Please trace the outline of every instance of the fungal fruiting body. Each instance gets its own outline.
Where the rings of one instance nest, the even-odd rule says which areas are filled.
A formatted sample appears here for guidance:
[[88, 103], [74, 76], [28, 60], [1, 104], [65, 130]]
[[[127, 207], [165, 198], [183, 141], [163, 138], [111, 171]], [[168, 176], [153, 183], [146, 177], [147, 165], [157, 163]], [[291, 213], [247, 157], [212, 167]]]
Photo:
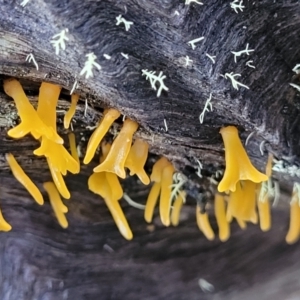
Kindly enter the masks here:
[[58, 221], [62, 228], [67, 228], [68, 226], [68, 222], [65, 215], [68, 211], [68, 209], [64, 204], [61, 199], [55, 184], [52, 182], [47, 182], [42, 185], [48, 194], [51, 205], [56, 216]]
[[64, 128], [67, 129], [69, 128], [71, 121], [76, 111], [76, 109], [77, 103], [79, 99], [79, 95], [77, 94], [72, 94], [71, 97], [71, 104], [69, 109], [66, 113], [64, 117]]
[[138, 127], [137, 123], [129, 119], [126, 119], [121, 130], [119, 134], [114, 141], [108, 154], [105, 160], [98, 166], [94, 168], [94, 172], [103, 172], [103, 171], [115, 173], [119, 177], [124, 179], [126, 175], [125, 170], [125, 162], [130, 150], [132, 141], [132, 137]]
[[120, 116], [120, 112], [114, 109], [109, 109], [104, 112], [104, 115], [102, 120], [96, 129], [91, 136], [88, 143], [87, 147], [86, 154], [83, 160], [84, 164], [88, 164], [92, 159], [93, 158], [97, 148], [105, 135], [115, 120]]
[[214, 206], [215, 214], [219, 231], [219, 237], [222, 242], [223, 242], [227, 241], [230, 235], [230, 229], [229, 222], [226, 217], [226, 206], [224, 198], [224, 196], [217, 193], [216, 193], [214, 201]]
[[184, 191], [181, 192], [183, 193], [179, 193], [174, 202], [173, 205], [171, 213], [171, 224], [174, 226], [178, 226], [180, 217], [180, 212], [182, 207], [184, 203], [184, 200], [186, 196], [186, 192]]
[[5, 93], [14, 99], [21, 121], [21, 123], [12, 129], [8, 131], [8, 136], [15, 138], [22, 138], [30, 132], [34, 138], [37, 139], [44, 135], [49, 139], [54, 141], [54, 142], [62, 144], [63, 142], [62, 138], [50, 127], [46, 126], [45, 124], [38, 115], [26, 96], [20, 83], [15, 79], [8, 79], [4, 81], [4, 89]]
[[213, 240], [215, 236], [214, 232], [213, 231], [209, 222], [208, 216], [207, 212], [201, 212], [200, 208], [197, 204], [196, 209], [196, 219], [198, 227], [208, 240]]
[[25, 188], [31, 195], [38, 204], [41, 205], [45, 202], [42, 195], [40, 191], [37, 187], [32, 181], [25, 173], [14, 157], [13, 154], [9, 153], [7, 154], [6, 155], [6, 159], [10, 167], [12, 172], [15, 177]]
[[268, 180], [268, 176], [260, 172], [253, 166], [239, 138], [237, 128], [233, 126], [227, 126], [220, 130], [224, 142], [225, 148], [225, 158], [226, 164], [224, 176], [218, 186], [218, 191], [221, 192], [229, 191], [233, 192], [235, 191], [237, 182], [241, 180], [248, 180], [253, 182], [258, 183]]
[[[104, 171], [102, 172], [95, 172], [89, 177], [88, 184], [89, 189], [96, 194], [100, 195], [104, 200], [118, 228], [123, 237], [130, 241], [133, 237], [133, 235], [122, 209], [118, 200], [123, 196], [123, 191], [116, 174]], [[101, 146], [102, 151], [102, 155], [100, 158], [100, 162], [103, 162], [109, 154], [111, 149], [111, 145], [107, 143]]]
[[288, 244], [292, 244], [298, 241], [300, 234], [300, 184], [298, 183], [294, 183], [292, 198], [290, 204], [290, 221], [289, 228], [288, 232], [286, 236], [286, 241]]
[[130, 171], [130, 176], [134, 175], [136, 174], [144, 185], [148, 185], [150, 182], [150, 180], [144, 169], [144, 166], [146, 162], [148, 155], [148, 150], [149, 146], [148, 143], [140, 139], [136, 139], [133, 145], [130, 150], [125, 162], [125, 167], [129, 169]]
[[0, 231], [4, 231], [7, 232], [11, 230], [12, 228], [10, 224], [4, 219], [1, 209], [0, 210]]

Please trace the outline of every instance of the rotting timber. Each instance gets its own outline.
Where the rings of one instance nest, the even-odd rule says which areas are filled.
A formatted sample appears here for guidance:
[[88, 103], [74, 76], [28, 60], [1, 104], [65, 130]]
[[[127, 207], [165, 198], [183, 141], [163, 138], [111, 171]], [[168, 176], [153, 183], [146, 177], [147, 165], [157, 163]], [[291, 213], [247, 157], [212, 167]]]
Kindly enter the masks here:
[[[279, 159], [289, 157], [292, 164], [299, 165], [299, 93], [289, 86], [289, 82], [300, 83], [292, 69], [300, 60], [298, 34], [300, 9], [298, 1], [276, 2], [270, 1], [245, 2], [245, 10], [237, 14], [231, 9], [228, 1], [209, 1], [202, 6], [194, 3], [185, 6], [183, 1], [61, 1], [32, 0], [23, 8], [18, 1], [1, 0], [0, 5], [0, 78], [15, 77], [20, 79], [34, 105], [40, 82], [44, 80], [61, 85], [65, 89], [58, 106], [59, 130], [63, 133], [61, 118], [69, 104], [69, 92], [77, 79], [80, 98], [74, 124], [74, 131], [83, 151], [91, 131], [106, 106], [113, 106], [140, 124], [137, 135], [148, 141], [152, 155], [164, 154], [198, 184], [195, 173], [196, 158], [204, 164], [203, 174], [211, 174], [224, 166], [224, 153], [219, 128], [229, 124], [237, 125], [244, 141], [250, 132], [255, 132], [246, 149], [260, 171], [265, 168], [268, 150]], [[134, 234], [134, 241], [128, 242], [120, 236], [102, 200], [88, 191], [87, 180], [93, 166], [83, 167], [80, 175], [65, 178], [73, 197], [67, 202], [69, 226], [67, 230], [61, 229], [55, 220], [49, 204], [38, 207], [12, 176], [4, 159], [5, 152], [13, 152], [29, 174], [41, 188], [43, 181], [51, 179], [44, 160], [33, 157], [32, 151], [38, 145], [30, 137], [16, 141], [8, 138], [5, 131], [19, 120], [11, 99], [4, 94], [1, 81], [0, 108], [0, 199], [2, 208], [13, 227], [13, 231], [0, 234], [0, 299], [97, 299], [100, 295], [105, 299], [253, 299], [282, 299], [291, 297], [299, 291], [299, 264], [298, 259], [299, 243], [290, 247], [283, 242], [288, 223], [288, 202], [292, 184], [297, 178], [274, 174], [283, 189], [280, 206], [273, 210], [272, 230], [263, 234], [258, 227], [250, 226], [244, 231], [232, 225], [232, 236], [228, 242], [207, 241], [195, 225], [194, 203], [190, 201], [183, 211], [185, 219], [178, 228], [165, 228], [156, 220], [153, 227], [147, 227], [142, 212], [124, 204], [124, 209]], [[169, 90], [157, 98], [156, 93], [142, 74], [141, 69], [161, 71], [167, 76], [165, 82]], [[85, 54], [94, 52], [102, 68], [87, 80], [79, 76], [85, 61]], [[148, 190], [131, 178], [124, 182], [124, 191], [138, 202], [144, 203]], [[70, 37], [66, 49], [57, 56], [49, 40], [64, 28], [68, 28]], [[234, 90], [230, 82], [219, 75], [228, 72], [241, 73], [240, 80], [250, 88]], [[206, 113], [203, 124], [199, 124], [199, 116], [210, 93], [212, 93], [213, 112]], [[241, 56], [235, 64], [231, 51], [243, 50], [248, 42], [255, 51], [249, 56]], [[116, 26], [116, 17], [121, 14], [134, 23], [128, 32], [121, 26]], [[197, 284], [200, 277], [212, 283], [215, 290], [205, 294]], [[186, 43], [200, 36], [206, 36], [194, 51]], [[40, 69], [24, 60], [29, 53], [33, 53]], [[259, 144], [266, 140], [264, 155], [260, 155]], [[216, 64], [212, 63], [204, 54], [216, 55]], [[257, 68], [249, 68], [245, 64], [250, 58]], [[189, 66], [185, 66], [186, 55], [194, 62]], [[150, 158], [147, 167], [151, 169], [154, 161]], [[110, 54], [111, 60], [103, 59], [103, 54]], [[163, 131], [165, 118], [169, 132]], [[89, 108], [84, 115], [86, 98]], [[121, 56], [121, 52], [128, 54], [128, 60]]]

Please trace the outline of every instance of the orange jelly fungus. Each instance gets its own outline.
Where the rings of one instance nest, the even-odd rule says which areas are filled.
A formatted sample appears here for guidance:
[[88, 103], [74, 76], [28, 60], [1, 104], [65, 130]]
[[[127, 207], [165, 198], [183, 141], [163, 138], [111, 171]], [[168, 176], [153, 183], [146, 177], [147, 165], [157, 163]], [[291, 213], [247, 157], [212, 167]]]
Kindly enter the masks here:
[[124, 168], [125, 166], [125, 162], [130, 150], [132, 141], [132, 137], [138, 127], [137, 123], [129, 119], [126, 119], [121, 130], [119, 134], [114, 141], [108, 154], [105, 160], [98, 166], [94, 168], [94, 172], [102, 172], [104, 171], [114, 173], [120, 177], [124, 179], [126, 177], [126, 173]]
[[253, 166], [239, 138], [237, 128], [233, 126], [227, 126], [220, 130], [224, 142], [225, 148], [225, 156], [226, 166], [224, 175], [221, 181], [218, 186], [218, 191], [221, 192], [230, 191], [235, 192], [237, 182], [241, 180], [249, 180], [253, 182], [258, 183], [268, 180], [268, 176], [260, 172]]
[[[159, 195], [161, 194], [162, 180], [163, 170], [167, 167], [173, 168], [172, 164], [165, 157], [161, 157], [153, 166], [152, 171], [150, 178], [152, 182], [154, 182], [153, 186], [152, 186], [146, 202], [145, 210], [144, 215], [146, 222], [151, 223], [153, 216], [154, 210], [158, 200]], [[168, 217], [166, 217], [167, 211], [164, 215], [164, 218], [169, 221], [166, 221], [166, 224], [170, 224], [169, 216], [170, 211], [166, 208], [170, 205], [171, 199], [170, 200], [171, 194], [172, 177], [173, 171], [170, 178], [168, 178], [168, 182], [164, 185], [165, 189], [165, 194], [169, 194], [169, 204], [164, 203], [163, 210], [165, 207], [168, 211]], [[169, 181], [169, 186], [168, 184]], [[161, 207], [160, 210], [161, 212]], [[168, 226], [170, 225], [165, 225]]]
[[80, 166], [80, 162], [77, 150], [76, 143], [76, 138], [74, 133], [69, 133], [68, 136], [70, 148], [71, 154], [75, 161], [77, 162], [78, 166]]
[[43, 196], [37, 187], [25, 173], [14, 157], [13, 154], [9, 153], [7, 154], [6, 155], [6, 159], [10, 167], [12, 172], [15, 177], [25, 188], [39, 205], [42, 205], [44, 202]]
[[0, 210], [0, 231], [3, 231], [7, 232], [11, 230], [12, 228], [10, 224], [5, 220], [1, 211], [1, 208]]
[[65, 215], [68, 211], [68, 209], [64, 204], [61, 199], [59, 194], [54, 183], [52, 182], [47, 182], [42, 185], [48, 194], [51, 206], [52, 206], [53, 210], [58, 221], [62, 228], [67, 228], [68, 226], [68, 222]]
[[93, 158], [97, 148], [105, 135], [115, 120], [120, 116], [120, 112], [115, 109], [109, 109], [104, 112], [104, 115], [102, 120], [96, 129], [91, 136], [88, 143], [87, 148], [86, 154], [83, 161], [84, 164], [88, 164]]
[[50, 127], [45, 124], [41, 119], [31, 104], [26, 96], [20, 83], [15, 79], [8, 79], [4, 81], [4, 87], [5, 93], [14, 99], [21, 121], [21, 123], [8, 131], [8, 136], [15, 138], [19, 138], [23, 137], [29, 133], [31, 133], [35, 139], [45, 136], [49, 139], [57, 143], [63, 144], [62, 138]]
[[150, 182], [150, 180], [144, 169], [144, 166], [146, 162], [148, 155], [148, 150], [149, 146], [148, 143], [140, 139], [136, 139], [130, 150], [126, 160], [125, 163], [125, 167], [129, 169], [130, 171], [130, 176], [134, 175], [136, 174], [144, 185], [148, 185]]
[[183, 192], [179, 193], [175, 200], [173, 204], [173, 207], [171, 213], [171, 224], [174, 226], [178, 226], [180, 217], [180, 212], [184, 202], [184, 200], [186, 196], [186, 192], [185, 191], [181, 191]]
[[216, 192], [214, 203], [214, 209], [217, 222], [219, 230], [219, 237], [222, 242], [223, 242], [227, 241], [230, 235], [230, 228], [228, 220], [226, 218], [226, 207], [225, 203], [224, 196], [217, 193]]
[[215, 235], [213, 231], [209, 222], [208, 214], [205, 212], [206, 213], [201, 213], [200, 208], [197, 204], [196, 209], [196, 219], [199, 230], [202, 231], [202, 232], [208, 240], [213, 240], [215, 237]]
[[71, 97], [71, 104], [69, 109], [66, 113], [64, 117], [64, 128], [67, 129], [69, 128], [70, 124], [71, 121], [74, 115], [75, 115], [77, 103], [79, 99], [79, 95], [77, 94], [72, 94]]
[[286, 236], [286, 241], [288, 244], [292, 244], [298, 241], [300, 234], [300, 184], [298, 183], [294, 183], [292, 198], [291, 202], [290, 203], [290, 221], [289, 228], [288, 232]]

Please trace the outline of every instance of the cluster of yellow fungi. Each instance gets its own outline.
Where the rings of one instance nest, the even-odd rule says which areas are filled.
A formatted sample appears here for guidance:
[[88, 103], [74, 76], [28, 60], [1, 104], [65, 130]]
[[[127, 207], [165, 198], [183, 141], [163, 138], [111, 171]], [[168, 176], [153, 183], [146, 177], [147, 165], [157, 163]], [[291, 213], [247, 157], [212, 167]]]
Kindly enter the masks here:
[[[144, 217], [147, 223], [152, 223], [155, 207], [158, 206], [161, 221], [164, 226], [178, 226], [180, 218], [180, 211], [185, 202], [186, 194], [183, 187], [187, 180], [184, 175], [176, 171], [172, 163], [167, 158], [162, 157], [154, 164], [150, 178], [144, 170], [144, 166], [148, 156], [148, 143], [138, 138], [134, 139], [134, 134], [138, 128], [138, 124], [134, 121], [127, 118], [123, 123], [122, 128], [112, 144], [105, 142], [104, 138], [112, 125], [121, 115], [119, 111], [111, 108], [105, 110], [102, 119], [88, 141], [86, 153], [83, 159], [83, 164], [89, 164], [94, 157], [99, 145], [101, 150], [99, 165], [93, 169], [93, 173], [88, 180], [88, 189], [103, 198], [122, 236], [128, 240], [132, 239], [133, 235], [119, 201], [123, 196], [123, 190], [119, 180], [126, 178], [126, 169], [130, 171], [130, 176], [136, 175], [144, 185], [152, 184], [145, 206]], [[44, 156], [47, 161], [53, 182], [45, 182], [43, 186], [49, 197], [50, 203], [60, 225], [64, 228], [68, 228], [68, 222], [66, 216], [68, 209], [61, 198], [70, 199], [71, 195], [65, 183], [64, 178], [68, 171], [74, 174], [80, 173], [80, 160], [77, 152], [75, 136], [72, 132], [68, 134], [70, 154], [63, 145], [63, 139], [58, 135], [56, 125], [56, 108], [61, 90], [59, 86], [50, 83], [42, 82], [40, 89], [37, 110], [33, 107], [26, 96], [20, 83], [15, 79], [6, 79], [4, 83], [4, 90], [6, 94], [14, 99], [20, 120], [19, 124], [8, 131], [8, 135], [13, 138], [18, 139], [30, 134], [40, 142], [40, 147], [32, 152], [38, 156]], [[270, 199], [273, 194], [273, 187], [271, 179], [272, 162], [273, 158], [270, 154], [266, 168], [266, 174], [259, 172], [252, 164], [239, 138], [237, 129], [233, 126], [227, 126], [220, 130], [225, 146], [225, 156], [226, 166], [224, 175], [218, 186], [214, 201], [214, 212], [218, 227], [219, 239], [224, 242], [230, 237], [230, 224], [234, 218], [241, 228], [245, 230], [247, 222], [259, 223], [262, 231], [268, 231], [271, 226]], [[43, 205], [44, 201], [42, 193], [23, 170], [12, 154], [8, 152], [6, 159], [14, 176], [25, 188], [39, 205]], [[300, 184], [295, 183], [292, 196], [289, 229], [286, 239], [287, 243], [295, 243], [300, 237]], [[216, 237], [209, 221], [209, 213], [196, 205], [196, 219], [198, 227], [208, 240], [212, 240]], [[72, 94], [70, 107], [64, 118], [64, 126], [67, 130], [75, 113], [79, 95]], [[11, 226], [4, 218], [0, 209], [0, 231], [11, 231]]]

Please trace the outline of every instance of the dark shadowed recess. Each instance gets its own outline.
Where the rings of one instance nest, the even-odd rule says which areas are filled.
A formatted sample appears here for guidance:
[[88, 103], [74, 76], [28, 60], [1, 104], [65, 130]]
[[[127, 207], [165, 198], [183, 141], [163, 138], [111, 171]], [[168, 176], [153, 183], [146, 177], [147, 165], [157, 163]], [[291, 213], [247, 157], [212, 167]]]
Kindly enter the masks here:
[[[257, 226], [249, 225], [245, 232], [233, 223], [232, 236], [228, 242], [207, 241], [199, 231], [195, 223], [195, 208], [192, 200], [184, 209], [182, 222], [178, 228], [163, 228], [156, 216], [154, 232], [143, 220], [143, 212], [121, 202], [134, 234], [134, 241], [128, 242], [121, 237], [102, 200], [88, 191], [86, 183], [93, 167], [84, 167], [80, 175], [66, 177], [73, 198], [67, 202], [69, 227], [66, 231], [60, 228], [48, 203], [39, 208], [9, 173], [4, 157], [6, 152], [13, 152], [41, 189], [43, 181], [50, 179], [44, 159], [33, 158], [32, 151], [38, 145], [30, 138], [14, 141], [6, 137], [7, 128], [16, 123], [18, 119], [10, 98], [3, 94], [2, 80], [10, 76], [20, 79], [34, 105], [40, 82], [44, 80], [61, 85], [64, 89], [57, 109], [67, 109], [70, 98], [68, 93], [77, 79], [79, 83], [80, 102], [76, 113], [74, 130], [77, 137], [84, 137], [83, 150], [91, 132], [85, 127], [95, 125], [104, 107], [114, 107], [141, 124], [136, 135], [148, 141], [152, 154], [166, 154], [187, 175], [194, 173], [195, 159], [200, 159], [204, 166], [203, 174], [209, 176], [224, 165], [223, 145], [219, 132], [220, 127], [230, 124], [238, 126], [243, 142], [250, 132], [255, 132], [246, 149], [259, 170], [264, 170], [268, 151], [273, 152], [277, 158], [290, 157], [292, 163], [299, 165], [300, 95], [289, 83], [300, 83], [292, 69], [300, 60], [299, 48], [300, 2], [295, 0], [279, 1], [268, 0], [243, 2], [245, 9], [237, 14], [231, 9], [229, 0], [203, 0], [203, 5], [192, 3], [186, 6], [184, 0], [122, 1], [30, 0], [24, 8], [20, 6], [21, 0], [0, 0], [0, 206], [14, 229], [8, 233], [0, 232], [0, 300], [109, 299], [290, 299], [299, 292], [299, 243], [289, 247], [284, 241], [288, 223], [288, 205], [283, 204], [273, 211], [273, 226], [270, 232], [262, 233]], [[163, 91], [159, 99], [142, 72], [143, 68], [163, 73], [168, 91]], [[149, 189], [141, 186], [134, 178], [124, 183], [124, 189], [136, 202], [144, 203]], [[100, 71], [95, 70], [93, 79], [79, 76], [89, 52], [94, 52], [101, 67]], [[65, 49], [57, 57], [49, 40], [67, 27], [69, 31]], [[298, 179], [274, 173], [284, 191], [282, 198], [288, 201], [293, 181]], [[230, 72], [242, 74], [238, 80], [250, 88], [233, 89], [231, 82], [220, 76]], [[203, 125], [199, 123], [199, 116], [211, 92], [213, 111], [206, 114]], [[134, 23], [127, 32], [122, 24], [116, 27], [116, 17], [120, 15]], [[214, 291], [204, 293], [198, 284], [200, 278], [214, 285]], [[255, 51], [237, 58], [237, 64], [231, 51], [245, 50], [247, 44]], [[24, 60], [29, 53], [33, 53], [39, 65], [39, 70]], [[187, 43], [201, 36], [205, 37], [194, 50]], [[59, 113], [58, 130], [66, 136], [61, 124], [63, 114]], [[266, 141], [263, 157], [259, 151], [259, 143]], [[190, 66], [185, 66], [186, 55], [194, 62]], [[86, 116], [83, 112], [85, 98], [89, 105]], [[205, 54], [216, 56], [215, 65]], [[254, 69], [246, 66], [248, 60], [253, 60]], [[168, 132], [164, 131], [164, 118], [168, 125]], [[152, 158], [147, 166], [150, 172], [153, 163]], [[104, 58], [104, 54], [111, 55], [110, 61]], [[199, 185], [199, 179], [194, 175], [194, 182]], [[121, 53], [129, 54], [127, 60]], [[213, 216], [213, 227], [217, 231]]]

